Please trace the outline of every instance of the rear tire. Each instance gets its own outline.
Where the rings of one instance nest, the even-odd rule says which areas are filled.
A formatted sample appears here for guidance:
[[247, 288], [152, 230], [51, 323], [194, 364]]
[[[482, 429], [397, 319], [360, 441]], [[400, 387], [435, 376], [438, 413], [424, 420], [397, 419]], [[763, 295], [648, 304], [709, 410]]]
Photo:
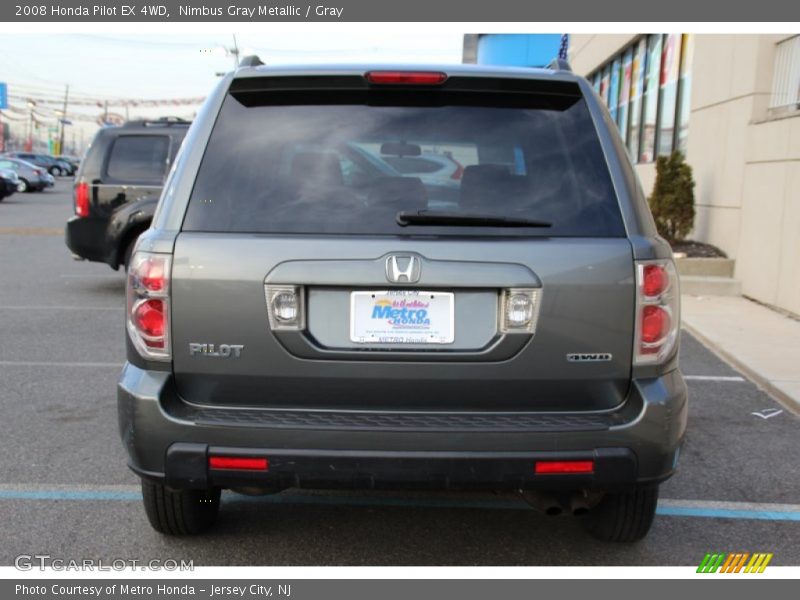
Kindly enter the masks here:
[[23, 179], [20, 179], [17, 188], [18, 193], [22, 193], [30, 191], [30, 189], [29, 185], [27, 181]]
[[658, 486], [639, 486], [632, 491], [620, 493], [607, 493], [599, 503], [590, 510], [588, 514], [581, 519], [584, 527], [593, 537], [602, 541], [627, 543], [639, 541], [646, 536], [652, 524], [655, 515], [658, 497]]
[[142, 492], [145, 511], [151, 526], [160, 533], [168, 535], [191, 535], [198, 534], [209, 529], [215, 522], [219, 511], [220, 489], [216, 488], [211, 490], [170, 490], [163, 484], [142, 480]]

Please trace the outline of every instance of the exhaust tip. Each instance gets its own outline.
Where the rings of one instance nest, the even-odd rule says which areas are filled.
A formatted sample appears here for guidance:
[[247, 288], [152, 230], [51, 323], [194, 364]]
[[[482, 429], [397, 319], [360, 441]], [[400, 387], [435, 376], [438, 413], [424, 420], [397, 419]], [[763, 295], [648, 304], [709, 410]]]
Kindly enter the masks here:
[[557, 516], [561, 515], [562, 511], [562, 507], [555, 505], [554, 506], [550, 506], [545, 509], [545, 514], [549, 516]]
[[588, 514], [589, 510], [585, 507], [576, 507], [578, 508], [574, 508], [572, 512], [573, 516], [582, 516]]

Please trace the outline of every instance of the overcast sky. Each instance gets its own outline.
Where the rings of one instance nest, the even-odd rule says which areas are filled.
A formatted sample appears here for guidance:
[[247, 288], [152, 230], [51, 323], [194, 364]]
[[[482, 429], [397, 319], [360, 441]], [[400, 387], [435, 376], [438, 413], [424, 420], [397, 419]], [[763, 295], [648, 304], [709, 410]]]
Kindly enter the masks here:
[[[216, 34], [157, 34], [136, 35], [115, 33], [97, 34], [40, 35], [3, 33], [0, 37], [0, 80], [8, 83], [12, 106], [24, 107], [25, 101], [12, 98], [16, 94], [55, 97], [63, 94], [65, 84], [69, 84], [71, 98], [133, 98], [150, 99], [204, 97], [218, 79], [215, 73], [233, 68], [233, 57], [225, 54], [225, 49], [233, 46], [232, 32]], [[268, 64], [292, 64], [330, 62], [460, 63], [463, 35], [455, 33], [422, 34], [378, 31], [368, 34], [336, 34], [332, 27], [331, 33], [307, 35], [295, 33], [236, 34], [237, 42], [243, 55], [248, 51], [254, 51]], [[130, 117], [163, 114], [190, 117], [197, 107], [167, 107], [153, 112], [131, 109]], [[70, 111], [97, 117], [103, 112], [101, 108], [72, 106]], [[88, 122], [84, 127], [87, 136], [94, 127]], [[125, 113], [118, 107], [110, 107], [109, 112]], [[52, 114], [52, 109], [42, 107], [42, 113]]]

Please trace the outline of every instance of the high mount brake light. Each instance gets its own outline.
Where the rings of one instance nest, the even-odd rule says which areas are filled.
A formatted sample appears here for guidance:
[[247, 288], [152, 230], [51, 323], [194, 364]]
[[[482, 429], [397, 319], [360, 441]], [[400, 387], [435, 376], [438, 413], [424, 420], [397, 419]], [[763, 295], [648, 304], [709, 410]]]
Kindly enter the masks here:
[[371, 71], [364, 74], [367, 81], [372, 84], [391, 85], [438, 85], [444, 83], [448, 76], [442, 72], [414, 71]]
[[634, 361], [634, 365], [658, 364], [663, 362], [671, 356], [676, 344], [680, 325], [679, 314], [679, 281], [673, 260], [654, 260], [652, 261], [636, 261], [636, 311]]
[[131, 260], [128, 272], [127, 289], [127, 325], [129, 336], [140, 355], [144, 358], [154, 360], [167, 361], [171, 359], [170, 330], [170, 300], [169, 296], [171, 256], [141, 252], [136, 252]]

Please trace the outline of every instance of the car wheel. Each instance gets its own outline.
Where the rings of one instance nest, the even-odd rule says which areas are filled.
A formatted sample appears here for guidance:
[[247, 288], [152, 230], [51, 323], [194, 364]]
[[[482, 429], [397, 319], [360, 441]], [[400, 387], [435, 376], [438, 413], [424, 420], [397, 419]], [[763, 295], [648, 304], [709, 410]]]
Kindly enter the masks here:
[[20, 179], [18, 184], [17, 187], [17, 191], [21, 193], [23, 193], [29, 191], [30, 189], [27, 181], [23, 179]]
[[219, 511], [220, 489], [216, 488], [211, 490], [171, 490], [163, 484], [142, 480], [142, 492], [145, 511], [151, 526], [158, 532], [169, 535], [190, 535], [200, 533], [210, 528], [216, 520]]
[[658, 497], [658, 486], [639, 486], [632, 491], [619, 493], [607, 493], [600, 502], [591, 509], [581, 520], [586, 530], [594, 537], [602, 541], [630, 543], [643, 539], [649, 531], [655, 515]]
[[61, 176], [62, 172], [60, 168], [58, 167], [52, 167], [50, 171], [51, 175], [53, 175], [53, 177], [56, 177]]

